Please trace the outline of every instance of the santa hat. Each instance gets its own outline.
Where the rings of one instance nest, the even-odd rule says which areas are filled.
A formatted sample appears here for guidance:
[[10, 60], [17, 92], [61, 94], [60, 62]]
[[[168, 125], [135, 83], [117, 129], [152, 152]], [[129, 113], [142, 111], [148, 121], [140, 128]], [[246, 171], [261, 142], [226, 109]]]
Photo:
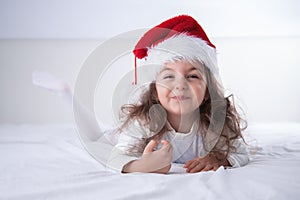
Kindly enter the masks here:
[[189, 61], [193, 61], [198, 60], [211, 70], [211, 72], [216, 73], [218, 72], [216, 51], [216, 47], [212, 44], [203, 29], [195, 19], [187, 15], [181, 15], [167, 20], [156, 26], [145, 33], [137, 43], [133, 51], [135, 58], [135, 77], [134, 84], [137, 83], [136, 71], [137, 63], [137, 59], [141, 59], [145, 58], [145, 64], [152, 64], [163, 66], [167, 62], [172, 62], [183, 59]]

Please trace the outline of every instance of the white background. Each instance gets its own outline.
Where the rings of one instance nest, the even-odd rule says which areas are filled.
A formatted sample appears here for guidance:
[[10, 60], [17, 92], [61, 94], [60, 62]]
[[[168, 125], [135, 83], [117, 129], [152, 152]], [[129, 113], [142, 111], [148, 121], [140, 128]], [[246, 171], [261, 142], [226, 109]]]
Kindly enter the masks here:
[[141, 28], [150, 28], [166, 19], [181, 14], [189, 14], [199, 21], [212, 41], [217, 46], [219, 65], [224, 85], [240, 99], [240, 103], [246, 112], [249, 122], [259, 122], [300, 121], [300, 81], [298, 77], [300, 73], [300, 26], [299, 0], [267, 0], [263, 1], [255, 0], [250, 1], [242, 0], [206, 0], [168, 1], [156, 0], [148, 1], [136, 0], [118, 1], [114, 0], [106, 1], [87, 0], [83, 1], [59, 0], [0, 0], [0, 88], [1, 94], [0, 117], [0, 123], [63, 123], [72, 121], [72, 113], [61, 99], [31, 84], [31, 74], [33, 70], [46, 70], [58, 76], [67, 80], [73, 85], [77, 74], [86, 58], [103, 41], [121, 33]]

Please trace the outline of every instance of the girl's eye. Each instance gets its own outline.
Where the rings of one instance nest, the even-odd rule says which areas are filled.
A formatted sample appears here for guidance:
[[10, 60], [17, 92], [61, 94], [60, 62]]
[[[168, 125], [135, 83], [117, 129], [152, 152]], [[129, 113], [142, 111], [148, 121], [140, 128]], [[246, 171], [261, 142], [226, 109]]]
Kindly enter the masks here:
[[200, 77], [199, 76], [195, 74], [190, 74], [192, 75], [187, 75], [187, 78], [190, 79], [200, 79]]
[[166, 75], [162, 78], [165, 79], [170, 79], [175, 77], [172, 75]]

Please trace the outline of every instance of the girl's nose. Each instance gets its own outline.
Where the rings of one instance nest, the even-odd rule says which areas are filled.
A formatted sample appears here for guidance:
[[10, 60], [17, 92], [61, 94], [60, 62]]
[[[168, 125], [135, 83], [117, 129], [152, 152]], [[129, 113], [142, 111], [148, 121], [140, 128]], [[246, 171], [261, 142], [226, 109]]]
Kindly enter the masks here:
[[177, 81], [176, 82], [175, 89], [178, 90], [183, 90], [187, 89], [187, 83], [184, 77], [180, 78], [179, 77]]

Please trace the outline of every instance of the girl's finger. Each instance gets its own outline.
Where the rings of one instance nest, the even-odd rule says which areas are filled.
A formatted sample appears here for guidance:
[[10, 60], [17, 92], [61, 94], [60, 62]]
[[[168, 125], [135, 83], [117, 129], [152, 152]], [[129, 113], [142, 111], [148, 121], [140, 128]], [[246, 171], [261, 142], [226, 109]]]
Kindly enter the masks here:
[[191, 172], [195, 171], [195, 169], [199, 164], [200, 166], [200, 162], [198, 160], [194, 160], [194, 163], [193, 161], [187, 169], [187, 172]]
[[151, 140], [147, 145], [145, 148], [143, 153], [150, 153], [154, 151], [155, 151], [156, 146], [157, 148], [158, 142], [154, 140]]
[[170, 144], [169, 141], [165, 140], [161, 140], [162, 148], [166, 147]]
[[220, 166], [214, 166], [213, 169], [213, 171], [217, 171], [219, 167]]
[[200, 171], [209, 171], [213, 169], [212, 165], [207, 165]]
[[187, 169], [189, 171], [198, 165], [200, 163], [196, 160], [194, 160], [189, 166]]
[[164, 148], [168, 148], [167, 149], [168, 152], [172, 147], [172, 146], [169, 141], [165, 140], [163, 140], [161, 141], [162, 145], [162, 149]]
[[186, 163], [183, 167], [186, 168], [188, 168], [194, 160], [190, 160], [187, 162]]
[[189, 173], [194, 173], [199, 172], [206, 166], [200, 162], [199, 161], [198, 165], [197, 165], [189, 171], [191, 172]]

